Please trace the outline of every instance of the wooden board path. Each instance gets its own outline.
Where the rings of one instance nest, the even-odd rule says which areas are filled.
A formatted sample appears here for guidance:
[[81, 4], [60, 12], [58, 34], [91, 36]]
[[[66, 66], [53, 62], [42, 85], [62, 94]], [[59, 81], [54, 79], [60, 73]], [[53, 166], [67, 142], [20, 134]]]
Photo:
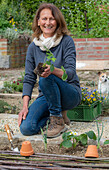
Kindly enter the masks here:
[[0, 151], [0, 169], [21, 169], [25, 170], [38, 169], [48, 169], [62, 170], [66, 169], [67, 170], [78, 168], [79, 169], [100, 169], [109, 169], [109, 157], [107, 158], [91, 158], [79, 157], [67, 155], [62, 155], [38, 153], [35, 154], [30, 156], [31, 157], [25, 157], [21, 156], [19, 152], [7, 151]]

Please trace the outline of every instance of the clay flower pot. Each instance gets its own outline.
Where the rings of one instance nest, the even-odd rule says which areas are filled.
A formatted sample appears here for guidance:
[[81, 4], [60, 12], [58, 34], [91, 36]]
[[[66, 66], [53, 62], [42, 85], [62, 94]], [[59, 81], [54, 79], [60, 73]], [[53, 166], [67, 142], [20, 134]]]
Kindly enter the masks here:
[[97, 147], [96, 145], [89, 145], [85, 154], [85, 157], [91, 157], [98, 158], [99, 157]]
[[22, 144], [21, 151], [20, 149], [20, 154], [23, 156], [29, 156], [33, 154], [34, 152], [32, 148], [31, 143], [28, 141], [24, 141]]

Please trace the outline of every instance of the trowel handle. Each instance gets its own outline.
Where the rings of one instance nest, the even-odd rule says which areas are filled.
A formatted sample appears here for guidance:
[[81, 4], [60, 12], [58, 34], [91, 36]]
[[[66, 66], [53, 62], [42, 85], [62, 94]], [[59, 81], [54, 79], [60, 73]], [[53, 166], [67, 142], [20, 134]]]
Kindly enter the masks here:
[[7, 133], [9, 141], [11, 142], [12, 140], [12, 136], [10, 130], [8, 123], [6, 126], [5, 124], [5, 129]]

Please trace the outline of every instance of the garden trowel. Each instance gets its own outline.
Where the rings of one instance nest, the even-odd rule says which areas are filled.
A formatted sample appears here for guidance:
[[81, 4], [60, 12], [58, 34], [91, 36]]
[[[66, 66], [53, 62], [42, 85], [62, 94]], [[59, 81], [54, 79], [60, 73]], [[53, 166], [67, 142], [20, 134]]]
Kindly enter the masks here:
[[11, 150], [17, 152], [19, 152], [18, 147], [14, 148], [13, 145], [12, 139], [13, 141], [10, 129], [8, 124], [6, 124], [5, 127], [6, 133], [7, 131], [8, 140], [10, 141], [11, 145]]

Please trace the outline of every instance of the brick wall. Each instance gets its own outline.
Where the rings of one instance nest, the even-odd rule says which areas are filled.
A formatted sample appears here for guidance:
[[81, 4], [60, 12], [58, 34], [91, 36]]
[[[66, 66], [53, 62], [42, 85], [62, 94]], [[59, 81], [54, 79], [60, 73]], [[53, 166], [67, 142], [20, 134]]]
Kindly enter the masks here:
[[7, 39], [0, 39], [0, 68], [9, 68], [10, 66], [10, 56], [6, 53], [8, 53], [7, 50], [7, 46], [8, 42]]
[[0, 39], [0, 62], [1, 60], [0, 64], [0, 68], [12, 68], [24, 66], [25, 62], [25, 59], [28, 46], [29, 45], [31, 41], [30, 40], [22, 39], [24, 38], [20, 38], [16, 40], [11, 43], [8, 43], [10, 42], [6, 39]]
[[[0, 39], [0, 68], [9, 68], [20, 67], [24, 65], [25, 63], [26, 52], [29, 44], [30, 44], [30, 40], [20, 39], [16, 40], [12, 43], [9, 43], [7, 39]], [[77, 60], [109, 60], [109, 38], [82, 38], [80, 39], [74, 39], [75, 44], [77, 53]]]
[[79, 39], [74, 39], [75, 44], [76, 48], [77, 56], [77, 60], [109, 60], [109, 38], [83, 38]]

